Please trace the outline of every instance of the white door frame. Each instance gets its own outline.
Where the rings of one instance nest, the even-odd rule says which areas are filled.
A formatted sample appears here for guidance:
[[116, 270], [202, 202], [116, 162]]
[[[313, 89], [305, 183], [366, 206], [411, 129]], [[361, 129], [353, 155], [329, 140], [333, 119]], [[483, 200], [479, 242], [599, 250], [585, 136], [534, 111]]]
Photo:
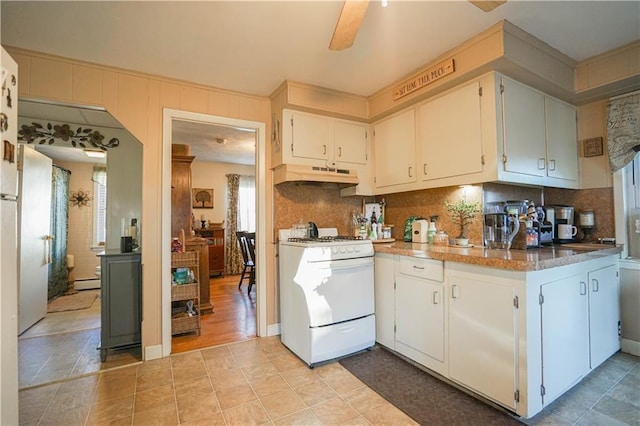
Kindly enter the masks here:
[[[170, 273], [171, 257], [170, 253], [171, 235], [171, 148], [172, 120], [176, 120], [196, 122], [200, 123], [253, 129], [257, 132], [256, 155], [256, 203], [257, 209], [256, 238], [257, 248], [256, 252], [258, 264], [266, 265], [266, 189], [265, 185], [266, 171], [266, 127], [265, 123], [163, 108], [162, 179], [162, 206], [161, 233], [162, 255], [161, 263], [162, 303], [162, 356], [168, 356], [171, 352], [171, 284]], [[266, 268], [256, 268], [257, 301], [256, 306], [256, 330], [258, 336], [267, 336], [266, 301]]]

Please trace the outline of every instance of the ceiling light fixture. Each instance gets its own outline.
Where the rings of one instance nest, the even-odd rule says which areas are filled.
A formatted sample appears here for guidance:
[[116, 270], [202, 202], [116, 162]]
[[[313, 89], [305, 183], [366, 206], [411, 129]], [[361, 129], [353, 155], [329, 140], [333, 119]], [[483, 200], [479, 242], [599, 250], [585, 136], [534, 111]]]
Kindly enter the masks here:
[[216, 142], [219, 144], [225, 144], [227, 143], [227, 139], [225, 138], [216, 138]]
[[388, 5], [388, 0], [381, 0], [381, 3], [382, 7], [387, 7]]
[[91, 150], [85, 149], [84, 152], [88, 157], [95, 158], [106, 158], [106, 152], [102, 151]]

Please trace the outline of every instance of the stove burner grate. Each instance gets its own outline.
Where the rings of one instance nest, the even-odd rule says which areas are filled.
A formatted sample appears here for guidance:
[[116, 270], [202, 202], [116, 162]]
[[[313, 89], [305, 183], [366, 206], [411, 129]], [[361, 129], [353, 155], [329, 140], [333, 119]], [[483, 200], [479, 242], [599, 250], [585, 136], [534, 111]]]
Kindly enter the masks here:
[[310, 237], [289, 237], [288, 240], [290, 242], [316, 243], [332, 242], [339, 241], [348, 241], [363, 240], [363, 238], [359, 236], [343, 236], [337, 235], [339, 236], [324, 236], [312, 238]]

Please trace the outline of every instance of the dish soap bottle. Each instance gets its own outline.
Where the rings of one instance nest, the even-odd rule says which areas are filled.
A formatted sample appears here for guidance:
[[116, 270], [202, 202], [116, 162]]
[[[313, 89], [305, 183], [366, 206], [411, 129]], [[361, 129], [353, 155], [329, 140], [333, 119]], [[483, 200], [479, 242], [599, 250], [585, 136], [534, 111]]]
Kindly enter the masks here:
[[370, 220], [370, 230], [369, 237], [372, 241], [377, 239], [377, 221], [375, 211], [373, 211]]
[[432, 245], [434, 241], [434, 237], [436, 233], [436, 224], [435, 222], [437, 218], [437, 216], [431, 216], [430, 219], [429, 226], [427, 232], [427, 243]]

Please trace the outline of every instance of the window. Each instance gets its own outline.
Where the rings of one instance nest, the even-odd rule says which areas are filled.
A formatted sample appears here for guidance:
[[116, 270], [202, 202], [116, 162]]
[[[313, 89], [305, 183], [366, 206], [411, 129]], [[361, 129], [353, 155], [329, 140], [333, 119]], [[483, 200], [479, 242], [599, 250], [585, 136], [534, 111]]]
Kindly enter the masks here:
[[255, 202], [256, 198], [255, 191], [255, 176], [240, 176], [239, 180], [238, 201], [238, 225], [240, 230], [251, 232], [255, 232], [256, 214]]
[[93, 242], [94, 246], [104, 246], [106, 238], [106, 194], [107, 190], [106, 185], [96, 182], [94, 182], [94, 199], [93, 210], [94, 214], [93, 225]]

